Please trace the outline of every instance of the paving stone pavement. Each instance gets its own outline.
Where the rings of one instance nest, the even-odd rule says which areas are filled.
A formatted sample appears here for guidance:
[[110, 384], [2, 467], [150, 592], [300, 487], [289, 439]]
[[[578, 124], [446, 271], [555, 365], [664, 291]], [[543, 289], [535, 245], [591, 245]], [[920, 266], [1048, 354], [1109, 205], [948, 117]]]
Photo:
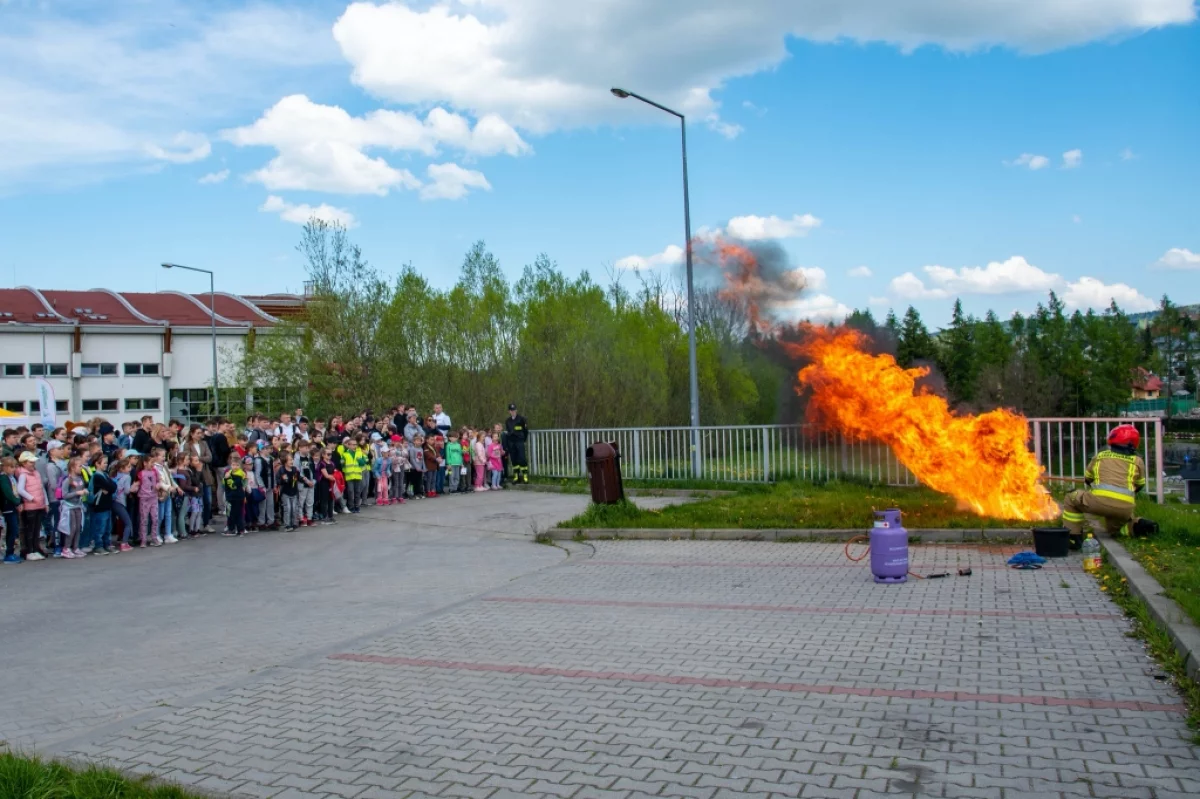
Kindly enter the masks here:
[[412, 502], [403, 506], [371, 507], [356, 517], [341, 516], [338, 525], [228, 539], [214, 536], [161, 548], [71, 562], [53, 561], [0, 567], [0, 673], [7, 679], [0, 695], [0, 740], [19, 747], [39, 746], [243, 679], [260, 670], [435, 610], [564, 559], [563, 550], [529, 544], [534, 525], [542, 529], [587, 507], [584, 496], [504, 492]]
[[[219, 793], [260, 797], [613, 797], [1040, 797], [1194, 797], [1200, 794], [1200, 749], [1190, 744], [1180, 697], [1162, 680], [1116, 610], [1074, 559], [1034, 573], [1005, 569], [1008, 548], [924, 546], [913, 548], [913, 570], [923, 574], [972, 566], [973, 576], [875, 586], [865, 567], [846, 564], [841, 545], [734, 542], [615, 542], [572, 545], [574, 556], [517, 542], [556, 563], [478, 596], [346, 644], [269, 668], [190, 701], [63, 742], [52, 751], [155, 774]], [[359, 611], [342, 605], [342, 620]]]

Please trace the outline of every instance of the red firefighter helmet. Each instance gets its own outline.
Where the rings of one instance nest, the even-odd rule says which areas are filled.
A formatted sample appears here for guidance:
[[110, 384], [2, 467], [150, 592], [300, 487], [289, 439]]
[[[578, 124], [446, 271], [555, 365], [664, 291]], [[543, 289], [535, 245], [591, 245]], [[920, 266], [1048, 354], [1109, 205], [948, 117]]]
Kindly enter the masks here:
[[1136, 427], [1130, 424], [1123, 424], [1114, 428], [1109, 432], [1107, 441], [1109, 445], [1137, 448], [1140, 441], [1140, 436]]

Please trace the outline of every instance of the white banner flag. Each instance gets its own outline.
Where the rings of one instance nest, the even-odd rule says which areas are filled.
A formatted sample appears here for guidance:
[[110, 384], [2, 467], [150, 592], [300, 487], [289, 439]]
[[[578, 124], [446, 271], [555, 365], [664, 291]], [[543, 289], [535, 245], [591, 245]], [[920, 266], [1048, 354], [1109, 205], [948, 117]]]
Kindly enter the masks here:
[[56, 427], [56, 403], [53, 388], [45, 378], [38, 378], [36, 382], [40, 409], [40, 421], [48, 431]]

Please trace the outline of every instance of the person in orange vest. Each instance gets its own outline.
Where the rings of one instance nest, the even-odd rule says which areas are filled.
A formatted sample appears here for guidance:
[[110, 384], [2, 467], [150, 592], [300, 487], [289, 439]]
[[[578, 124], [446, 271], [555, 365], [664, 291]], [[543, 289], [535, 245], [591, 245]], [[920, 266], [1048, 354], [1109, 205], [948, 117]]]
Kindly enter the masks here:
[[1098, 453], [1087, 466], [1084, 477], [1087, 488], [1069, 493], [1063, 500], [1062, 524], [1073, 533], [1082, 534], [1086, 515], [1102, 517], [1108, 534], [1117, 535], [1133, 518], [1137, 493], [1145, 488], [1145, 462], [1136, 452], [1141, 438], [1135, 426], [1127, 424], [1114, 427], [1108, 434], [1108, 449]]

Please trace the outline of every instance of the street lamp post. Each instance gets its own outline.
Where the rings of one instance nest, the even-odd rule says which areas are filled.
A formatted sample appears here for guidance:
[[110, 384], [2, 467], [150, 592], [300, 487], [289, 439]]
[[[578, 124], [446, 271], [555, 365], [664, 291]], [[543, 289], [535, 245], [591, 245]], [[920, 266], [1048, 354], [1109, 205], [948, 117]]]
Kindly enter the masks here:
[[210, 270], [170, 263], [162, 263], [161, 266], [165, 269], [177, 268], [195, 272], [207, 274], [210, 280], [210, 305], [211, 327], [212, 357], [213, 405], [213, 415], [219, 415], [217, 340], [216, 331], [215, 296], [214, 273]]
[[701, 475], [699, 424], [699, 400], [694, 302], [692, 241], [691, 235], [686, 142], [686, 120], [684, 115], [638, 94], [614, 87], [610, 92], [619, 99], [632, 97], [678, 118], [681, 126], [683, 190], [683, 203], [685, 230], [685, 249], [689, 362], [689, 386], [692, 472], [697, 480]]

